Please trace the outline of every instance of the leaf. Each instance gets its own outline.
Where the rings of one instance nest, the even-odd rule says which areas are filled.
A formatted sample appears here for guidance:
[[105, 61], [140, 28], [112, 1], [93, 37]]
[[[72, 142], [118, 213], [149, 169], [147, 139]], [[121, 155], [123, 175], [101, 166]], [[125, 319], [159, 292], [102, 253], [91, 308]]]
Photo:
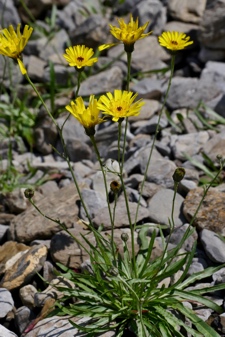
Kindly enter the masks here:
[[[178, 310], [185, 315], [185, 317], [189, 318], [191, 321], [202, 335], [200, 336], [209, 337], [220, 337], [220, 335], [199, 317], [190, 309], [189, 308], [182, 305], [183, 304], [178, 304], [177, 307]], [[185, 325], [185, 329], [188, 331], [188, 328], [187, 330]]]
[[188, 278], [178, 285], [177, 285], [176, 289], [179, 290], [179, 289], [182, 290], [184, 289], [191, 284], [197, 281], [211, 276], [217, 271], [224, 267], [225, 267], [225, 264], [215, 267], [211, 267], [207, 268], [204, 270], [193, 274], [188, 277]]
[[222, 313], [223, 311], [222, 307], [218, 305], [214, 302], [202, 296], [197, 295], [196, 293], [192, 293], [191, 291], [183, 291], [174, 289], [173, 294], [174, 296], [178, 296], [183, 299], [188, 300], [189, 300], [192, 302], [197, 302], [203, 304], [207, 307], [219, 313]]

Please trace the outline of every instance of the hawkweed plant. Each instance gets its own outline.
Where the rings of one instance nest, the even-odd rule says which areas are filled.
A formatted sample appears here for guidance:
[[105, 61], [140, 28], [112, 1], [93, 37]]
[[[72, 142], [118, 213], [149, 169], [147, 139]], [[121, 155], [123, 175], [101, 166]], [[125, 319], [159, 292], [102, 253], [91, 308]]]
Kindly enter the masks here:
[[[219, 337], [219, 335], [190, 309], [185, 303], [194, 301], [221, 313], [222, 308], [202, 295], [208, 292], [224, 289], [225, 285], [221, 284], [206, 288], [191, 291], [186, 288], [195, 282], [210, 276], [222, 267], [211, 267], [199, 273], [186, 277], [195, 252], [195, 244], [190, 252], [183, 252], [182, 247], [185, 241], [194, 231], [193, 222], [208, 190], [217, 176], [212, 180], [205, 190], [201, 201], [190, 224], [178, 245], [170, 250], [168, 248], [169, 239], [163, 236], [162, 227], [156, 225], [149, 240], [147, 236], [148, 225], [137, 225], [137, 218], [140, 201], [138, 201], [135, 219], [131, 218], [127, 193], [123, 175], [126, 135], [129, 116], [138, 116], [144, 103], [129, 88], [132, 55], [136, 41], [149, 36], [151, 32], [144, 33], [149, 22], [141, 26], [130, 15], [130, 20], [127, 25], [121, 18], [117, 27], [110, 25], [110, 33], [124, 45], [124, 49], [127, 55], [127, 77], [126, 90], [119, 90], [115, 87], [114, 93], [107, 92], [98, 99], [91, 95], [87, 106], [79, 95], [80, 75], [85, 67], [93, 65], [97, 60], [93, 55], [93, 50], [82, 45], [67, 48], [63, 56], [78, 73], [78, 81], [75, 99], [66, 106], [66, 110], [79, 121], [85, 132], [89, 137], [97, 156], [103, 176], [111, 226], [111, 235], [107, 238], [100, 229], [96, 230], [89, 215], [71, 165], [62, 133], [62, 127], [60, 128], [37, 89], [30, 79], [22, 62], [22, 52], [32, 31], [27, 25], [21, 35], [19, 24], [16, 33], [12, 27], [3, 30], [0, 36], [1, 42], [0, 53], [4, 55], [15, 59], [18, 63], [21, 71], [34, 90], [58, 129], [63, 148], [63, 153], [59, 153], [67, 162], [80, 199], [88, 219], [85, 223], [88, 232], [92, 233], [95, 239], [95, 244], [91, 243], [86, 236], [82, 235], [85, 245], [70, 233], [65, 224], [58, 219], [53, 219], [50, 215], [44, 214], [35, 204], [33, 200], [33, 194], [31, 190], [26, 191], [25, 195], [39, 212], [46, 218], [59, 224], [90, 256], [90, 267], [81, 273], [75, 272], [62, 265], [57, 264], [62, 270], [61, 274], [76, 284], [74, 289], [59, 287], [65, 296], [56, 302], [56, 309], [52, 314], [56, 314], [75, 316], [88, 319], [84, 325], [78, 325], [71, 321], [73, 325], [90, 336], [95, 336], [99, 333], [113, 330], [118, 337], [123, 336], [126, 329], [139, 337], [182, 337], [187, 335], [197, 337]], [[113, 170], [106, 167], [101, 157], [95, 140], [96, 126], [110, 119], [118, 125], [118, 169]], [[160, 45], [168, 49], [171, 54], [170, 76], [167, 89], [159, 116], [158, 123], [150, 150], [146, 169], [141, 187], [140, 198], [151, 159], [162, 114], [165, 106], [173, 75], [176, 53], [194, 42], [185, 34], [177, 32], [163, 32], [159, 39]], [[123, 193], [129, 222], [130, 233], [121, 234], [122, 250], [119, 250], [114, 240], [114, 224], [117, 201], [120, 193]], [[170, 237], [174, 230], [174, 204], [178, 187], [185, 174], [185, 169], [177, 168], [173, 174], [174, 186], [174, 196], [171, 208], [171, 216], [169, 220]], [[155, 259], [152, 255], [158, 228], [164, 245], [163, 253]], [[182, 268], [183, 272], [174, 283], [166, 284], [165, 280], [176, 274]], [[125, 119], [125, 129], [122, 153], [120, 153], [121, 125]], [[116, 178], [108, 185], [106, 175], [108, 171], [114, 173]], [[138, 229], [139, 251], [135, 252], [135, 233]], [[114, 195], [113, 202], [109, 201], [109, 190]], [[219, 174], [222, 170], [224, 162], [221, 158]], [[101, 45], [100, 50], [113, 46], [111, 45]]]

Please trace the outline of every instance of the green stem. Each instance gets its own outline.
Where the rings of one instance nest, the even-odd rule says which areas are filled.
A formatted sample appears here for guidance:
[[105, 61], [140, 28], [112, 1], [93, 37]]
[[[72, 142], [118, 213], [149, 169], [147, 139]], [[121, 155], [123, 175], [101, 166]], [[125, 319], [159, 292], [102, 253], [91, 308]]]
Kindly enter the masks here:
[[144, 175], [143, 181], [142, 181], [140, 190], [138, 203], [135, 218], [135, 226], [137, 220], [140, 203], [143, 190], [145, 181], [146, 181], [147, 174], [150, 164], [154, 147], [155, 147], [155, 144], [157, 137], [159, 131], [160, 123], [165, 106], [168, 96], [171, 85], [172, 80], [174, 72], [175, 60], [175, 55], [172, 55], [171, 62], [171, 71], [168, 86], [166, 92], [161, 109], [160, 110], [158, 121], [156, 128], [155, 135], [154, 133], [153, 141], [151, 147], [150, 152], [145, 170]]
[[[104, 168], [99, 151], [96, 143], [94, 135], [89, 135], [90, 139], [94, 148], [95, 152], [97, 156], [98, 161], [100, 165], [101, 171], [102, 172], [105, 189], [106, 197], [108, 208], [110, 220], [111, 226], [111, 237], [114, 237], [114, 224], [112, 212], [110, 205], [109, 199], [109, 195], [107, 183], [106, 176]], [[115, 252], [114, 245], [113, 243], [112, 247], [114, 262], [115, 260]]]
[[84, 70], [79, 70], [78, 73], [77, 83], [77, 87], [75, 95], [75, 98], [79, 97], [78, 96], [79, 91], [81, 83], [82, 71]]

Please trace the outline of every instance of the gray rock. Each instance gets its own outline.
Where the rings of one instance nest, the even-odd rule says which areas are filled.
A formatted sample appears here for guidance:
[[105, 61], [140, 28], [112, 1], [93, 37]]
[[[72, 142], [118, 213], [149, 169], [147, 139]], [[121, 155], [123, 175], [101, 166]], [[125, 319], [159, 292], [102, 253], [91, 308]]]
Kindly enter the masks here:
[[184, 107], [194, 108], [198, 105], [201, 100], [206, 104], [213, 98], [220, 94], [220, 90], [214, 86], [208, 81], [202, 80], [204, 79], [190, 78], [174, 77], [172, 81], [172, 85], [171, 86], [166, 104], [172, 110]]
[[157, 79], [151, 78], [144, 78], [138, 82], [138, 84], [132, 86], [132, 89], [133, 91], [138, 93], [138, 97], [140, 98], [151, 99], [160, 100], [162, 93], [162, 81]]
[[43, 79], [45, 75], [45, 70], [46, 62], [37, 57], [33, 55], [32, 54], [29, 58], [27, 69], [27, 70], [32, 81], [43, 82]]
[[13, 0], [9, 0], [5, 1], [6, 0], [1, 0], [0, 3], [0, 10], [3, 15], [4, 13], [4, 16], [3, 21], [1, 25], [4, 25], [0, 28], [8, 28], [9, 25], [13, 25], [15, 29], [17, 25], [21, 21], [16, 8]]
[[[183, 238], [186, 233], [186, 232], [190, 226], [189, 224], [185, 224], [181, 226], [176, 228], [174, 230], [169, 238], [169, 243], [176, 245], [178, 245]], [[183, 249], [187, 251], [191, 251], [196, 240], [197, 240], [198, 236], [196, 230], [194, 230], [193, 234], [187, 238], [182, 246]], [[167, 193], [166, 191], [165, 190], [163, 191]]]
[[223, 157], [225, 157], [225, 132], [214, 135], [209, 141], [208, 139], [207, 144], [205, 144], [203, 148], [203, 152], [207, 154], [214, 163], [216, 164], [217, 160], [217, 156], [220, 155]]
[[[134, 47], [134, 51], [132, 54], [132, 68], [136, 71], [147, 71], [166, 68], [167, 66], [165, 62], [169, 60], [170, 58], [169, 54], [159, 45], [158, 40], [156, 36], [151, 35], [147, 37], [136, 42]], [[122, 44], [112, 48], [108, 51], [108, 55], [112, 58], [116, 58], [122, 53], [124, 48]], [[122, 55], [120, 59], [126, 62], [126, 55]]]
[[[66, 232], [62, 231], [56, 234], [52, 237], [50, 251], [51, 256], [54, 262], [59, 262], [70, 268], [75, 269], [79, 269], [81, 264], [87, 259], [89, 258], [88, 252], [90, 248], [82, 236], [83, 236], [90, 241], [92, 245], [95, 245], [95, 239], [92, 233], [82, 228], [85, 227], [81, 224], [76, 224], [75, 228], [69, 230], [71, 234], [75, 237], [73, 238], [68, 234]], [[78, 242], [74, 239], [75, 238], [80, 241]]]
[[31, 308], [34, 307], [34, 296], [37, 291], [37, 290], [33, 285], [29, 284], [20, 288], [19, 293], [20, 298], [24, 306]]
[[211, 49], [220, 49], [225, 50], [225, 39], [224, 24], [223, 26], [224, 21], [225, 5], [224, 1], [208, 1], [205, 11], [200, 24], [199, 35], [199, 39], [202, 45]]
[[[21, 334], [22, 334], [24, 330], [25, 330], [29, 323], [31, 319], [32, 315], [30, 308], [29, 308], [25, 306], [22, 306], [18, 308], [15, 313], [15, 321], [20, 333]], [[33, 317], [34, 319], [34, 314]]]
[[[62, 63], [61, 55], [65, 52], [65, 49], [69, 40], [68, 33], [64, 30], [62, 29], [58, 31], [50, 41], [49, 40], [48, 38], [44, 38], [40, 39], [39, 44], [41, 41], [40, 48], [40, 53], [39, 57], [44, 60], [48, 61], [49, 59], [50, 61], [53, 56], [54, 61], [56, 61], [55, 58], [55, 54], [60, 55], [56, 58], [58, 58], [58, 63]], [[37, 42], [38, 44], [38, 39]]]
[[115, 88], [120, 89], [122, 89], [123, 74], [121, 69], [117, 66], [113, 66], [113, 67], [97, 74], [89, 77], [81, 83], [79, 93], [80, 96], [88, 96], [92, 94], [97, 95], [101, 94], [105, 94], [107, 92], [112, 92]]
[[225, 65], [223, 62], [209, 61], [208, 61], [205, 66], [201, 74], [201, 80], [205, 81], [210, 81], [210, 83], [216, 86], [221, 92], [225, 93], [225, 83], [224, 85], [225, 79]]
[[188, 271], [187, 276], [191, 276], [190, 275], [204, 271], [208, 266], [207, 262], [204, 259], [200, 258], [193, 258], [193, 260], [190, 266]]
[[19, 214], [26, 210], [27, 208], [27, 202], [24, 196], [24, 190], [20, 188], [21, 189], [18, 188], [13, 191], [3, 195], [0, 195], [1, 200], [3, 204], [4, 205], [8, 208], [11, 213], [15, 214]]
[[[86, 46], [93, 48], [107, 41], [107, 33], [109, 30], [108, 26], [108, 22], [106, 20], [103, 16], [99, 14], [95, 14], [91, 13], [76, 29], [70, 32], [70, 40], [72, 44], [72, 45], [83, 44], [84, 44], [84, 40]], [[95, 0], [96, 4], [98, 2]], [[92, 6], [94, 5], [92, 2]]]
[[52, 153], [53, 149], [52, 146], [55, 146], [55, 143], [57, 138], [58, 132], [57, 134], [57, 129], [50, 117], [45, 115], [45, 116], [39, 118], [36, 124], [34, 131], [35, 147], [40, 153], [45, 155], [48, 154]]
[[[115, 228], [120, 228], [129, 227], [129, 221], [128, 217], [125, 203], [124, 198], [120, 197], [118, 201], [117, 202], [117, 206], [115, 214], [114, 227]], [[93, 223], [97, 228], [103, 225], [104, 230], [110, 229], [111, 227], [111, 223], [109, 215], [108, 207], [103, 207], [105, 208], [100, 209], [98, 213], [93, 219]], [[148, 209], [142, 206], [140, 206], [137, 218], [137, 224], [143, 223], [144, 222], [149, 221], [149, 214]], [[137, 207], [137, 203], [129, 202], [128, 204], [129, 206], [130, 216], [132, 224], [134, 224], [135, 220]], [[113, 206], [111, 206], [111, 209], [113, 209]]]
[[166, 22], [166, 7], [163, 7], [161, 1], [157, 0], [143, 0], [145, 1], [141, 1], [135, 6], [133, 11], [132, 11], [135, 18], [137, 17], [140, 18], [140, 25], [144, 25], [147, 21], [150, 21], [150, 26], [149, 24], [148, 31], [153, 30], [155, 35], [156, 35], [160, 34]]
[[[53, 234], [61, 230], [61, 227], [57, 224], [45, 218], [32, 207], [29, 207], [26, 211], [14, 218], [14, 221], [12, 221], [9, 230], [9, 236], [14, 240], [22, 242], [30, 242], [36, 239], [46, 239], [51, 238]], [[73, 226], [76, 221], [78, 214], [78, 209], [76, 205], [76, 201], [78, 197], [76, 193], [75, 186], [71, 184], [65, 187], [58, 192], [55, 192], [48, 196], [43, 198], [36, 203], [37, 207], [39, 207], [44, 214], [49, 215], [53, 218], [56, 219], [60, 218], [61, 221], [66, 224], [68, 228]]]
[[[153, 197], [149, 200], [148, 207], [150, 217], [151, 221], [160, 224], [170, 227], [169, 222], [169, 218], [171, 221], [172, 202], [174, 194], [173, 190], [167, 189], [161, 189], [153, 195]], [[186, 222], [182, 213], [183, 197], [178, 194], [176, 196], [174, 207], [174, 223], [175, 227], [181, 226]]]
[[[83, 333], [84, 332], [78, 332], [78, 331], [69, 321], [67, 316], [63, 317], [58, 316], [54, 316], [50, 318], [46, 318], [38, 322], [33, 329], [26, 334], [26, 337], [40, 337], [41, 335], [45, 336], [54, 334], [55, 336], [66, 337], [82, 337]], [[85, 322], [89, 322], [90, 318], [84, 318], [80, 319], [75, 319], [77, 325], [81, 324], [85, 326]], [[99, 337], [115, 337], [115, 332], [111, 331], [109, 332], [100, 334]], [[12, 337], [15, 335], [4, 335], [4, 337]]]
[[0, 335], [6, 337], [18, 337], [18, 335], [17, 335], [6, 328], [2, 325], [0, 323]]
[[170, 0], [168, 3], [168, 12], [170, 16], [174, 19], [177, 19], [181, 21], [187, 22], [198, 23], [200, 22], [204, 12], [206, 4], [206, 0], [199, 0], [197, 4], [196, 1], [192, 0], [183, 0], [182, 2], [178, 0]]
[[0, 303], [1, 309], [0, 314], [0, 318], [4, 318], [9, 312], [13, 310], [14, 305], [14, 301], [11, 294], [8, 290], [4, 288], [0, 288]]
[[207, 229], [203, 229], [200, 234], [200, 239], [206, 253], [210, 260], [217, 263], [225, 263], [225, 242], [221, 240], [221, 238], [215, 233], [210, 230]]
[[58, 25], [68, 31], [69, 33], [75, 29], [83, 22], [87, 19], [82, 14], [81, 16], [80, 11], [85, 3], [81, 0], [77, 0], [73, 1], [70, 1], [62, 10], [58, 11], [57, 12], [57, 16], [56, 21]]
[[173, 156], [177, 159], [184, 161], [186, 158], [185, 154], [186, 154], [192, 157], [200, 152], [205, 144], [205, 143], [209, 141], [209, 133], [206, 131], [201, 131], [197, 133], [192, 133], [184, 135], [172, 135], [171, 137], [171, 141], [170, 145], [172, 150]]
[[[148, 121], [141, 121], [139, 122], [139, 126], [135, 131], [134, 133], [135, 135], [140, 134], [154, 134], [156, 130], [156, 128], [158, 124], [159, 117], [158, 116], [154, 116]], [[162, 117], [160, 120], [159, 125], [159, 130], [163, 129], [164, 128], [168, 125], [168, 121], [166, 118]], [[137, 124], [136, 125], [137, 127]]]
[[8, 228], [8, 226], [0, 224], [0, 243], [2, 243], [2, 242], [5, 238], [7, 234]]
[[[82, 197], [83, 200], [85, 204], [89, 215], [91, 219], [97, 215], [100, 209], [107, 206], [106, 196], [101, 195], [103, 194], [95, 190], [87, 189], [84, 188], [81, 193]], [[86, 214], [83, 207], [81, 202], [80, 215], [80, 217], [85, 220], [87, 220]]]
[[89, 145], [78, 139], [74, 138], [71, 139], [67, 138], [66, 146], [70, 160], [74, 162], [78, 162], [84, 159], [86, 159], [88, 160], [92, 158], [93, 153]]

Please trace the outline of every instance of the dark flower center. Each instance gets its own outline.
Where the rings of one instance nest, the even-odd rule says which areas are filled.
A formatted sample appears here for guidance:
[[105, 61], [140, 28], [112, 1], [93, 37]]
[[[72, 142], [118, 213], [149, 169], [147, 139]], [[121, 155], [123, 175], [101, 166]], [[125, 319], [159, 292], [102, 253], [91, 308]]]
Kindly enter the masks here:
[[81, 62], [85, 59], [81, 56], [80, 56], [76, 59], [80, 62]]
[[178, 45], [178, 42], [177, 41], [173, 41], [172, 39], [171, 43], [174, 45]]
[[120, 107], [119, 105], [117, 108], [118, 111], [121, 111], [122, 109], [121, 105]]

